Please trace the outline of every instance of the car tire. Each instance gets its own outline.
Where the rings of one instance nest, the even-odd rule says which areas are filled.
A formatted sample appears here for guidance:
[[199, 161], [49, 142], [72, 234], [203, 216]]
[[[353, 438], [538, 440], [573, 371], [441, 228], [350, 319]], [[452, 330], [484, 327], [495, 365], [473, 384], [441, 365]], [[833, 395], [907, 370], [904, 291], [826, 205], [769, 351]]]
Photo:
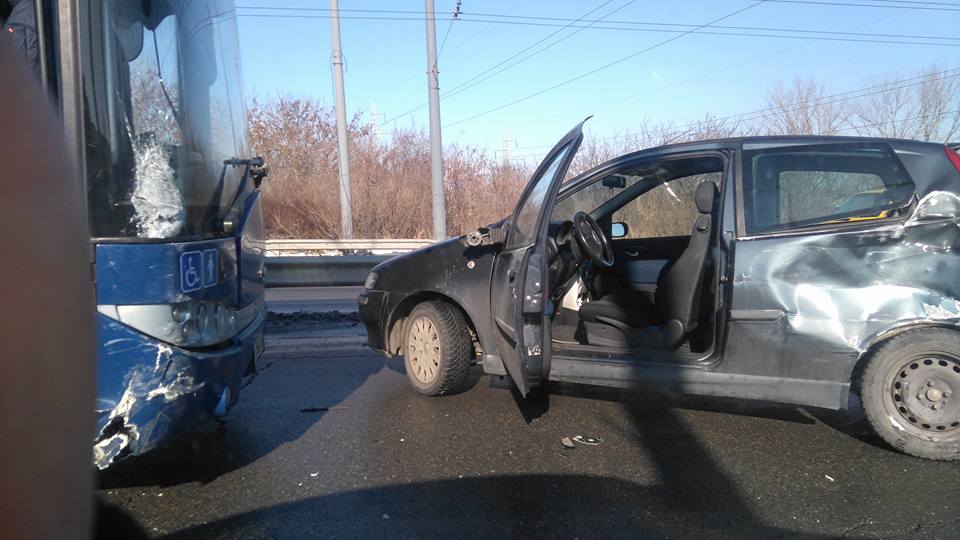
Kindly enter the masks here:
[[473, 346], [466, 320], [459, 310], [447, 303], [438, 300], [418, 304], [406, 319], [403, 348], [404, 366], [411, 385], [421, 394], [428, 396], [450, 395], [465, 391], [471, 386], [468, 379], [471, 365]]
[[960, 333], [945, 329], [932, 328], [907, 332], [882, 343], [872, 355], [864, 371], [860, 386], [861, 402], [866, 416], [872, 428], [883, 440], [896, 449], [912, 456], [937, 460], [960, 460]]

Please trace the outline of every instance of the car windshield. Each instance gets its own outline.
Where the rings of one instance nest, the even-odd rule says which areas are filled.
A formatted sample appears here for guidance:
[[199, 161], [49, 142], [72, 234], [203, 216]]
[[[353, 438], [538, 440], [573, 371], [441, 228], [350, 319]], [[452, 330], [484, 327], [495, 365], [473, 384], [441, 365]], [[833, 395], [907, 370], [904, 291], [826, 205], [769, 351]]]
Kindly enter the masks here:
[[223, 165], [223, 160], [246, 154], [243, 100], [238, 90], [239, 67], [233, 55], [236, 38], [232, 1], [203, 2], [177, 1], [130, 2], [111, 0], [86, 4], [81, 14], [82, 49], [88, 70], [84, 79], [87, 181], [90, 224], [93, 236], [150, 239], [177, 239], [204, 238], [219, 235], [219, 222], [236, 192], [242, 172]]

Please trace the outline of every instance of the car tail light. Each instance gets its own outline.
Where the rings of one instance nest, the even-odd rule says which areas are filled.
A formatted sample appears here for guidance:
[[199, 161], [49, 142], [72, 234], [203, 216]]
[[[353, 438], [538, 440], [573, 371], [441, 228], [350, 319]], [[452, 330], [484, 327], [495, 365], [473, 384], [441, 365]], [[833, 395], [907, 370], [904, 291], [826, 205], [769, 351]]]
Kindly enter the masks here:
[[947, 157], [952, 164], [954, 166], [958, 173], [960, 173], [960, 153], [948, 146], [945, 146], [944, 148]]

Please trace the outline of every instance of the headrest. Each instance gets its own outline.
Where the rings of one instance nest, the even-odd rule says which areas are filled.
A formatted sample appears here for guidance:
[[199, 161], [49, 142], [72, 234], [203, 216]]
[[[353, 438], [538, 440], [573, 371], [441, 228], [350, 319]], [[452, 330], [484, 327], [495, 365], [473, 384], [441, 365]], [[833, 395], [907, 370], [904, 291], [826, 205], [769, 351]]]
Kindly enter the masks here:
[[716, 184], [711, 181], [705, 181], [698, 186], [695, 196], [696, 204], [699, 212], [703, 214], [708, 214], [712, 212], [714, 205], [719, 193]]

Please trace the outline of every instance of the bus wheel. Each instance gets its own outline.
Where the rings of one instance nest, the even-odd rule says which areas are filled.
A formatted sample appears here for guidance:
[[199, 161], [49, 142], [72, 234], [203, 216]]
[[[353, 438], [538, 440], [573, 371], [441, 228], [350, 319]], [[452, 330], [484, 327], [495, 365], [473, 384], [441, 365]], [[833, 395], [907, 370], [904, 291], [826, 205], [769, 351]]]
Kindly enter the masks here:
[[889, 444], [904, 453], [923, 458], [941, 460], [960, 460], [960, 333], [945, 329], [932, 328], [907, 332], [893, 338], [879, 346], [872, 356], [864, 372], [860, 392], [863, 408], [874, 431]]

